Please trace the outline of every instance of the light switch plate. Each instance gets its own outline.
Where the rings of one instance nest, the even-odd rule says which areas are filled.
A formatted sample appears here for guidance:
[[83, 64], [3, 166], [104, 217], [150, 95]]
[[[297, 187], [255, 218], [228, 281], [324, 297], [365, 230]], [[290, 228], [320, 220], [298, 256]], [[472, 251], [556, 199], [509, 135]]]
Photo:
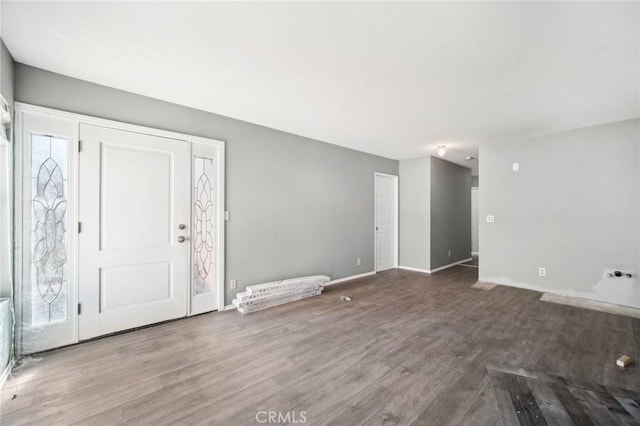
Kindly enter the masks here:
[[512, 165], [512, 168], [514, 172], [520, 171], [519, 170], [519, 164], [518, 162], [514, 162]]
[[230, 280], [230, 289], [236, 289], [237, 287], [237, 280]]
[[486, 222], [489, 223], [494, 223], [495, 221], [495, 216], [493, 215], [488, 215], [486, 218]]
[[229, 211], [225, 211], [224, 214], [224, 219], [225, 221], [229, 221], [230, 219], [230, 213]]

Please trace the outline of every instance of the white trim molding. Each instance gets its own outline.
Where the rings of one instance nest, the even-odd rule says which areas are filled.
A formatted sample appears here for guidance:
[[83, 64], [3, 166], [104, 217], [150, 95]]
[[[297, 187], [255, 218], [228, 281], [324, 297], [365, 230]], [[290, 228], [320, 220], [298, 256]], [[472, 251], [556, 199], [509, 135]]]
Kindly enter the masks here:
[[4, 386], [12, 370], [15, 365], [15, 362], [12, 358], [7, 366], [0, 376], [0, 388], [4, 389]]
[[592, 300], [576, 297], [567, 296], [546, 292], [540, 297], [540, 301], [548, 302], [570, 306], [578, 308], [588, 309], [603, 312], [635, 318], [640, 318], [640, 309], [626, 306]]
[[472, 257], [455, 262], [445, 265], [439, 267], [431, 270], [430, 272], [432, 273], [447, 269], [456, 266], [467, 262], [472, 261]]
[[444, 270], [464, 263], [468, 262], [472, 260], [472, 258], [468, 258], [462, 260], [445, 265], [439, 267], [434, 269], [430, 270], [415, 268], [404, 266], [400, 266], [397, 268], [416, 272], [426, 273], [429, 274]]
[[400, 266], [397, 268], [410, 271], [424, 273], [429, 274], [432, 272], [429, 270], [416, 268], [404, 266]]
[[330, 281], [323, 285], [326, 286], [324, 287], [337, 284], [361, 278], [372, 275], [375, 275], [376, 273], [375, 271], [371, 271], [366, 273], [349, 276], [342, 278]]
[[235, 310], [236, 308], [236, 306], [232, 304], [230, 305], [226, 305], [222, 310], [222, 311], [226, 311]]

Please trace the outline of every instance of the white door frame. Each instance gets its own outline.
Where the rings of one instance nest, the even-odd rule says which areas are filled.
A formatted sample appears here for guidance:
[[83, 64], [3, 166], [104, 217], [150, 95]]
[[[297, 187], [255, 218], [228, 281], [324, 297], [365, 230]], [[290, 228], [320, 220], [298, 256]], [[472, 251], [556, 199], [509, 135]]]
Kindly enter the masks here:
[[394, 180], [394, 207], [393, 211], [394, 217], [394, 254], [393, 267], [398, 269], [398, 264], [399, 258], [398, 254], [399, 250], [399, 176], [378, 172], [374, 172], [374, 230], [373, 228], [374, 235], [374, 272], [378, 272], [377, 259], [377, 242], [376, 244], [377, 236], [376, 228], [377, 220], [377, 215], [375, 199], [377, 191], [377, 176], [391, 178]]
[[[49, 128], [47, 134], [68, 139], [69, 147], [68, 172], [69, 192], [70, 196], [67, 202], [68, 224], [75, 224], [78, 220], [78, 207], [77, 198], [78, 188], [77, 175], [78, 153], [78, 129], [68, 117], [57, 115], [53, 115], [29, 108], [25, 108], [23, 104], [15, 103], [14, 152], [15, 157], [14, 162], [14, 253], [15, 265], [13, 270], [14, 278], [14, 307], [16, 311], [16, 323], [15, 343], [18, 354], [37, 352], [52, 344], [50, 338], [56, 339], [60, 336], [44, 336], [36, 342], [25, 344], [24, 340], [25, 334], [22, 325], [31, 323], [22, 319], [25, 314], [23, 309], [24, 289], [23, 285], [25, 277], [31, 272], [31, 254], [25, 255], [26, 246], [31, 248], [31, 212], [24, 209], [27, 193], [22, 186], [31, 185], [24, 180], [26, 175], [25, 164], [25, 156], [31, 153], [31, 149], [25, 147], [25, 118], [23, 113], [29, 113], [31, 119], [58, 121], [54, 129]], [[67, 275], [69, 314], [69, 320], [73, 335], [64, 339], [61, 345], [67, 345], [78, 341], [78, 319], [75, 307], [77, 303], [77, 287], [78, 251], [77, 228], [69, 226], [67, 239], [68, 243], [67, 251], [68, 263]], [[29, 223], [29, 229], [24, 228]], [[68, 130], [63, 130], [63, 125]]]
[[[225, 208], [225, 141], [218, 140], [120, 122], [23, 103], [15, 101], [15, 160], [14, 183], [15, 214], [14, 227], [15, 249], [14, 254], [16, 262], [14, 270], [14, 278], [17, 300], [21, 301], [21, 290], [23, 282], [23, 244], [27, 242], [24, 238], [22, 228], [24, 211], [23, 206], [23, 155], [22, 114], [26, 113], [60, 119], [74, 122], [77, 136], [80, 123], [108, 127], [121, 130], [186, 141], [190, 143], [208, 144], [217, 147], [220, 157], [216, 176], [219, 183], [219, 190], [215, 197], [218, 204], [216, 223], [219, 237], [216, 241], [217, 260], [219, 267], [217, 273], [217, 284], [218, 310], [223, 312], [225, 305], [224, 300], [225, 280], [225, 228], [224, 224]], [[78, 277], [78, 253], [74, 252], [73, 271], [69, 271], [70, 276]], [[69, 288], [70, 300], [78, 301], [78, 286], [76, 282], [73, 288]], [[70, 223], [77, 223], [78, 217], [78, 203], [76, 202], [70, 217]], [[73, 149], [75, 153], [70, 160], [70, 166], [77, 171], [78, 163], [77, 149]], [[78, 244], [78, 236], [77, 231], [70, 235], [71, 247], [75, 249]], [[76, 335], [75, 342], [78, 342], [77, 317], [77, 309], [70, 309], [70, 313], [75, 313]], [[186, 312], [190, 315], [197, 314], [191, 310], [191, 298], [187, 297], [188, 306]], [[22, 328], [18, 327], [17, 342], [21, 341]], [[69, 142], [73, 147], [78, 147], [78, 140], [73, 140]], [[20, 322], [22, 313], [18, 307], [18, 320]], [[21, 353], [22, 349], [18, 342], [18, 352]], [[190, 293], [193, 279], [188, 285]], [[191, 252], [188, 261], [191, 265]], [[77, 181], [71, 184], [77, 186]], [[15, 304], [20, 307], [20, 302]]]

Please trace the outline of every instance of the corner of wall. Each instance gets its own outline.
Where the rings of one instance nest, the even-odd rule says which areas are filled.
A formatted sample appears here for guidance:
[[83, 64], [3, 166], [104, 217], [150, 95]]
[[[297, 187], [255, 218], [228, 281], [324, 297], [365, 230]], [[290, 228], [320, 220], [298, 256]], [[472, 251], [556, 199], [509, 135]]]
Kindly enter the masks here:
[[426, 227], [425, 232], [426, 234], [427, 246], [425, 255], [426, 259], [425, 263], [426, 265], [426, 270], [431, 270], [431, 202], [431, 160], [432, 156], [429, 155], [425, 164], [425, 170], [426, 174], [425, 178], [426, 192]]
[[400, 253], [399, 266], [408, 267], [423, 270], [429, 270], [429, 234], [430, 230], [429, 219], [429, 157], [420, 157], [401, 161], [399, 165], [400, 203]]

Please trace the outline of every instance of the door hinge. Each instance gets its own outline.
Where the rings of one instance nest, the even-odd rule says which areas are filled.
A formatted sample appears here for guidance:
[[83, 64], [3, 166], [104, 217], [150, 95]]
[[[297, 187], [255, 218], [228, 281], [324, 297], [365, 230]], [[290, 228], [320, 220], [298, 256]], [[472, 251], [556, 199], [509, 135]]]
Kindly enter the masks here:
[[78, 315], [80, 315], [82, 310], [81, 307], [81, 303], [78, 303]]
[[80, 139], [78, 142], [78, 152], [81, 152], [82, 150], [82, 142]]
[[78, 222], [78, 233], [81, 233], [82, 229], [82, 225], [81, 222]]

